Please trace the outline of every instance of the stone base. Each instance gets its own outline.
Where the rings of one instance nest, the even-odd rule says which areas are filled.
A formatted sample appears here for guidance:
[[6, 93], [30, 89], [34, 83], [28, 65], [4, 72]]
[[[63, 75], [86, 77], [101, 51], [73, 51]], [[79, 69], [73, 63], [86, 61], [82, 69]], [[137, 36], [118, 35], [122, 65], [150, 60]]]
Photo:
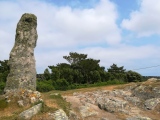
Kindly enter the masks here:
[[41, 93], [37, 91], [34, 91], [25, 89], [22, 89], [18, 90], [7, 90], [5, 94], [4, 95], [5, 98], [8, 103], [14, 101], [15, 103], [16, 101], [18, 105], [22, 107], [25, 106], [40, 102], [41, 102], [43, 101], [41, 97]]

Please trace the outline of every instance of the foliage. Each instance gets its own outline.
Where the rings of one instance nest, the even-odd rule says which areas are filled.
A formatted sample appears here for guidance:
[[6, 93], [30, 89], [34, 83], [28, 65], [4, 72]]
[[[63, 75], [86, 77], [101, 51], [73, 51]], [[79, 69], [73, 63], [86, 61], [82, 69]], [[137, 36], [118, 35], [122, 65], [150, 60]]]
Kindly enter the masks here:
[[131, 71], [127, 71], [126, 74], [127, 78], [127, 82], [135, 82], [142, 81], [142, 77], [139, 73], [129, 70]]
[[52, 81], [50, 80], [47, 81], [45, 80], [41, 81], [37, 81], [37, 90], [41, 92], [47, 92], [55, 89], [53, 85], [52, 86]]
[[125, 71], [124, 67], [123, 66], [119, 67], [115, 64], [114, 64], [109, 67], [111, 68], [108, 68], [108, 72], [113, 73], [124, 73]]
[[123, 66], [119, 67], [115, 64], [114, 64], [109, 67], [111, 68], [108, 68], [108, 73], [110, 74], [109, 77], [110, 75], [110, 80], [118, 79], [116, 80], [126, 81], [126, 77], [125, 70]]
[[57, 82], [56, 83], [55, 88], [58, 90], [67, 90], [69, 85], [69, 83], [64, 79], [59, 79], [55, 81]]
[[70, 51], [69, 56], [63, 56], [63, 58], [67, 60], [70, 64], [75, 64], [82, 60], [86, 59], [87, 57], [87, 55], [85, 54], [79, 54], [75, 52], [71, 52]]
[[3, 94], [3, 91], [5, 87], [5, 82], [0, 82], [0, 94]]
[[44, 72], [45, 81], [46, 80], [50, 80], [51, 76], [49, 71], [47, 67]]
[[0, 82], [6, 82], [8, 74], [9, 74], [9, 69], [8, 60], [1, 61], [0, 59]]

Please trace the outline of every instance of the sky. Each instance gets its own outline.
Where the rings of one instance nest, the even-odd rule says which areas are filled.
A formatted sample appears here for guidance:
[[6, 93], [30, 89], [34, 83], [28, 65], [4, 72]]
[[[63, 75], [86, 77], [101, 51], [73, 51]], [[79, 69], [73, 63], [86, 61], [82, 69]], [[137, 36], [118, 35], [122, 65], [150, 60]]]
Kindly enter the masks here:
[[31, 13], [36, 15], [38, 24], [37, 28], [38, 36], [37, 45], [34, 52], [35, 53], [36, 65], [37, 73], [43, 73], [48, 66], [55, 65], [59, 63], [67, 63], [63, 56], [69, 55], [69, 52], [74, 52], [86, 54], [88, 55], [88, 58], [99, 59], [100, 61], [100, 65], [106, 67], [106, 71], [113, 63], [120, 67], [120, 66], [124, 66], [125, 70], [132, 70], [137, 72], [145, 76], [160, 76], [160, 6], [160, 0], [0, 0], [0, 60], [4, 60], [9, 59], [9, 55], [15, 41], [16, 27], [19, 20], [23, 13]]

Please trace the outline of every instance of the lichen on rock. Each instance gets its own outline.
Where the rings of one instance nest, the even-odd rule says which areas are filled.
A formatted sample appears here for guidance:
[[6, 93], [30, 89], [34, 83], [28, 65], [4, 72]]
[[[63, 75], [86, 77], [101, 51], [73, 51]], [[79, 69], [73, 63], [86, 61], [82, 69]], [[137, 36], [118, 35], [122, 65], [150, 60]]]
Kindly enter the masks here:
[[6, 86], [5, 87], [4, 91], [6, 92], [12, 90], [26, 89], [31, 90], [36, 90], [36, 71], [35, 66], [34, 49], [36, 46], [37, 39], [38, 37], [36, 28], [37, 26], [37, 18], [34, 14], [30, 14], [26, 13], [24, 14], [23, 14], [17, 25], [16, 33], [15, 38], [15, 43], [10, 53], [10, 56], [8, 64], [10, 67], [10, 72], [7, 78]]

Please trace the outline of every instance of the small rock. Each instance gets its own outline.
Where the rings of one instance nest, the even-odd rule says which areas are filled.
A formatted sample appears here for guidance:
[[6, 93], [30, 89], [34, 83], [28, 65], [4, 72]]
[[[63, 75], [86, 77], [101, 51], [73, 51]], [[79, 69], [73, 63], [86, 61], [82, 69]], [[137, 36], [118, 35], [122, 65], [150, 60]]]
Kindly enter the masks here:
[[38, 99], [40, 100], [38, 101], [43, 102], [43, 99], [41, 98]]
[[5, 101], [8, 103], [12, 102], [11, 101], [10, 99]]
[[60, 94], [58, 93], [51, 93], [50, 96], [55, 95], [56, 96]]
[[65, 112], [61, 109], [57, 110], [54, 114], [54, 119], [57, 120], [68, 120], [68, 117]]
[[34, 91], [34, 93], [38, 99], [39, 98], [41, 97], [41, 93], [37, 91]]
[[20, 100], [17, 102], [20, 107], [23, 107], [24, 105], [23, 100]]
[[36, 98], [35, 97], [31, 97], [30, 99], [32, 104], [36, 102]]

